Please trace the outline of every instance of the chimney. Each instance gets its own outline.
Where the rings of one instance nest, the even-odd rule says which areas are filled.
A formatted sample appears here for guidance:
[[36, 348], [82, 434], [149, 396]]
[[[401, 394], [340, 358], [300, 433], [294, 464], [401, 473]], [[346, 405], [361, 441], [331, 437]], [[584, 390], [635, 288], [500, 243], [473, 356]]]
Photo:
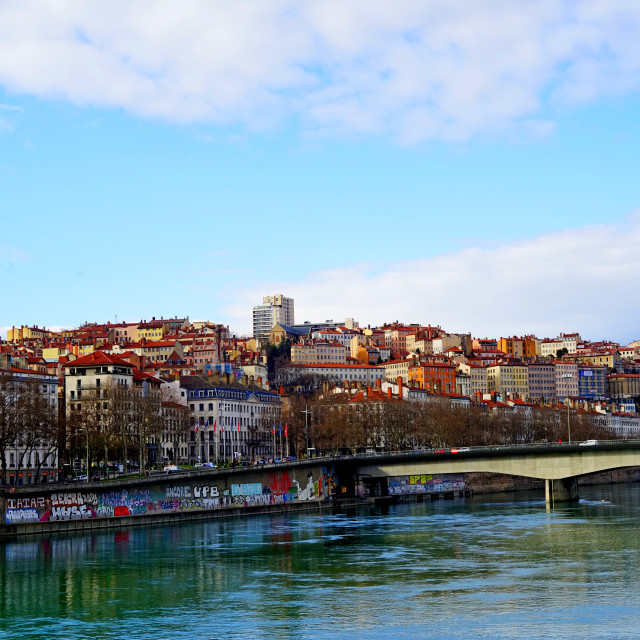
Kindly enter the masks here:
[[262, 377], [257, 377], [257, 381], [256, 379], [257, 385], [260, 389], [261, 388], [263, 387], [262, 382]]
[[376, 385], [380, 390], [381, 388], [382, 382], [381, 378], [377, 378], [376, 381]]
[[284, 395], [284, 387], [282, 384], [279, 388], [279, 393], [280, 395]]
[[397, 380], [398, 392], [398, 396], [401, 401], [403, 398], [403, 380], [401, 376], [398, 376]]
[[393, 399], [392, 388], [390, 385], [387, 390], [387, 395], [389, 400]]

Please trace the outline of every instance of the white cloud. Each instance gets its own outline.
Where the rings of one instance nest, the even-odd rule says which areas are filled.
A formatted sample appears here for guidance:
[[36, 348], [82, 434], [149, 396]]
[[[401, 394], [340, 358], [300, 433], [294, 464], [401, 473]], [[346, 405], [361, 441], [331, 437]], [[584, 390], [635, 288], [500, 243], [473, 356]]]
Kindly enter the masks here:
[[386, 0], [267, 0], [263, 2], [208, 0], [109, 0], [24, 0], [0, 4], [0, 83], [10, 91], [126, 110], [137, 115], [174, 121], [238, 124], [252, 130], [272, 127], [293, 116], [313, 132], [389, 135], [408, 143], [426, 139], [467, 139], [475, 135], [532, 128], [532, 133], [549, 130], [548, 106], [578, 104], [639, 90], [640, 66], [636, 43], [640, 25], [640, 4], [631, 0], [543, 0], [536, 2], [441, 0], [403, 0], [391, 3]]
[[392, 321], [440, 325], [449, 331], [469, 331], [475, 336], [497, 337], [508, 335], [534, 333], [541, 337], [555, 336], [561, 331], [578, 331], [586, 338], [595, 340], [606, 338], [624, 341], [640, 338], [640, 289], [634, 281], [640, 270], [640, 214], [633, 214], [624, 223], [592, 226], [545, 235], [496, 248], [466, 249], [428, 259], [416, 258], [393, 264], [380, 273], [379, 265], [357, 264], [335, 270], [312, 273], [304, 282], [267, 283], [242, 292], [235, 304], [227, 309], [235, 325], [249, 331], [247, 320], [251, 307], [271, 291], [295, 298], [296, 322], [355, 317], [360, 323], [375, 325]]

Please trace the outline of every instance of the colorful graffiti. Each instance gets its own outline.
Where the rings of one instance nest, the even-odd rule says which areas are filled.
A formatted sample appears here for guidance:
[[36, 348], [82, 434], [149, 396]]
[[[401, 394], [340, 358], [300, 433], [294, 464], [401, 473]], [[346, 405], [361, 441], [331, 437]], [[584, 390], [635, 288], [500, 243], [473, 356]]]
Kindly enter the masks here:
[[390, 478], [388, 483], [389, 495], [407, 495], [414, 494], [445, 493], [465, 489], [466, 485], [462, 476], [453, 474], [433, 475], [424, 474], [422, 475], [403, 476]]
[[236, 507], [246, 507], [276, 505], [296, 501], [310, 501], [323, 498], [331, 486], [322, 474], [316, 479], [308, 472], [304, 486], [286, 470], [277, 473], [272, 471], [266, 478], [266, 482], [232, 483], [229, 488], [211, 483], [192, 483], [185, 481], [179, 484], [160, 484], [147, 488], [111, 490], [85, 492], [81, 490], [55, 492], [49, 495], [25, 498], [9, 498], [5, 499], [4, 520], [6, 524], [100, 518], [117, 518], [140, 515], [154, 512], [208, 510]]

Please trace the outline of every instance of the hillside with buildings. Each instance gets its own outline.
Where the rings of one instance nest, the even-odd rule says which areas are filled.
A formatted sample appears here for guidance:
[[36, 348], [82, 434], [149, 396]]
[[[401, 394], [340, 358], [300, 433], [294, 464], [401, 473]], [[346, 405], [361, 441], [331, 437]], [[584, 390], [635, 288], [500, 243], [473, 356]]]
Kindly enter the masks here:
[[227, 326], [213, 322], [191, 322], [188, 317], [156, 318], [134, 322], [90, 323], [62, 331], [23, 325], [12, 327], [0, 345], [0, 455], [2, 479], [7, 485], [54, 481], [73, 470], [104, 474], [115, 469], [161, 468], [165, 465], [230, 464], [348, 448], [406, 448], [566, 439], [572, 428], [574, 440], [594, 434], [632, 438], [640, 436], [640, 340], [624, 345], [609, 341], [590, 342], [574, 332], [545, 338], [532, 335], [483, 337], [450, 331], [436, 324], [392, 322], [374, 327], [354, 320], [295, 323], [293, 299], [274, 294], [253, 308], [253, 334], [250, 338], [231, 335]]

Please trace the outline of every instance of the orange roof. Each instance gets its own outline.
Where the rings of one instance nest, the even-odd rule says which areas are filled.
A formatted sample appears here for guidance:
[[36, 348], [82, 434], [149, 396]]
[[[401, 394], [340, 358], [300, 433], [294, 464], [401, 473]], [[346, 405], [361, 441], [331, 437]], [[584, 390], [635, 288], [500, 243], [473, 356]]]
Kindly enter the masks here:
[[108, 364], [130, 367], [134, 366], [119, 357], [99, 351], [79, 358], [70, 363], [66, 364], [65, 367], [76, 366], [93, 366], [101, 364]]

